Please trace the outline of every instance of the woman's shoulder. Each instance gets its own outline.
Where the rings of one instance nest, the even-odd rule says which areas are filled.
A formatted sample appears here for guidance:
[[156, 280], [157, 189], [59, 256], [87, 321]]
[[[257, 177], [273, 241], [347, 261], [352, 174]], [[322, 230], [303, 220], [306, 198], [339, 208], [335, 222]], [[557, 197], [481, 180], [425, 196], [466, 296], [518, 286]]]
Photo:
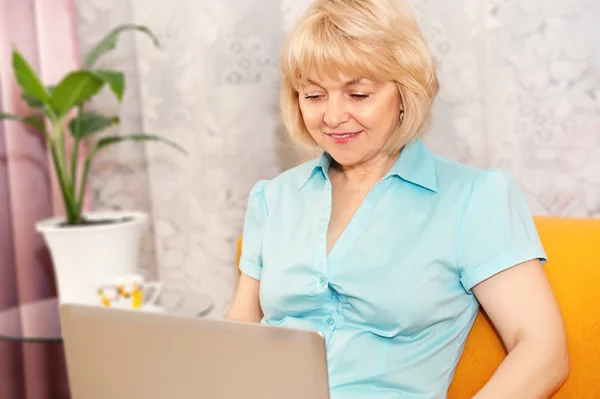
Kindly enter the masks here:
[[510, 187], [518, 184], [516, 180], [508, 170], [498, 167], [486, 168], [480, 167], [465, 163], [436, 154], [434, 154], [435, 165], [437, 184], [441, 191], [452, 189], [462, 189], [468, 191], [476, 190], [493, 191], [501, 191]]
[[478, 167], [446, 158], [442, 156], [434, 155], [438, 202], [453, 209], [457, 209], [464, 217], [485, 220], [489, 220], [492, 215], [496, 216], [505, 215], [507, 220], [512, 211], [512, 217], [521, 217], [529, 219], [530, 212], [526, 196], [526, 191], [507, 169], [498, 167], [486, 168]]
[[262, 179], [256, 182], [251, 191], [251, 195], [255, 194], [268, 195], [273, 195], [278, 193], [296, 190], [297, 192], [312, 175], [315, 169], [319, 164], [321, 157], [320, 157], [313, 158], [287, 170], [269, 179]]

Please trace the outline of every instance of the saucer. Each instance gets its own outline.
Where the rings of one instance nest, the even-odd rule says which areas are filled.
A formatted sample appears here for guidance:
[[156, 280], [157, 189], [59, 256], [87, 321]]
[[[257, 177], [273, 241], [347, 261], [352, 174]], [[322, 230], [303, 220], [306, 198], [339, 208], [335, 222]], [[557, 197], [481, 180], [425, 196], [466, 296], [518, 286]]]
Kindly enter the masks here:
[[146, 305], [139, 308], [133, 308], [125, 306], [117, 306], [113, 305], [108, 308], [111, 309], [120, 310], [133, 311], [137, 311], [155, 313], [164, 313], [167, 311], [164, 307], [156, 305]]

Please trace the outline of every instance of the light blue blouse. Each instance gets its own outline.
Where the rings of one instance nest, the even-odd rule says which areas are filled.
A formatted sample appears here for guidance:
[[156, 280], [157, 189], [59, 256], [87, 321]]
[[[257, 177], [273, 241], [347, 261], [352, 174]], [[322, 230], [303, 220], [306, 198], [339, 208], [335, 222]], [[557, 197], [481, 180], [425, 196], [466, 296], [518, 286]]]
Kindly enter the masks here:
[[537, 258], [544, 263], [546, 258], [531, 216], [518, 184], [502, 170], [484, 171], [448, 160], [431, 153], [419, 139], [405, 147], [389, 172], [370, 192], [328, 255], [326, 251], [326, 238], [332, 203], [331, 183], [328, 177], [330, 158], [327, 154], [289, 170], [269, 181], [259, 181], [251, 191], [245, 220], [240, 267], [243, 273], [260, 281], [260, 300], [264, 316], [262, 323], [321, 331], [325, 338], [332, 399], [351, 398], [379, 399], [402, 398], [445, 398], [465, 341], [478, 311], [478, 303], [471, 290], [476, 284], [518, 263]]

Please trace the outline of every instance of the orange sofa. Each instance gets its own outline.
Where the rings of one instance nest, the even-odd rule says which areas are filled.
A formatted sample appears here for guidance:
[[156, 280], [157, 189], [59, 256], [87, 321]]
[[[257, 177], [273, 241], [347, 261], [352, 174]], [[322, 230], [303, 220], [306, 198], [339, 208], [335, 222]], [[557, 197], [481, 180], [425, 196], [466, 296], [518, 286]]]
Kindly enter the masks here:
[[[571, 371], [568, 379], [553, 397], [557, 399], [593, 399], [600, 398], [600, 219], [578, 219], [546, 217], [534, 217], [541, 239], [549, 259], [544, 268], [552, 286], [562, 311], [568, 336], [571, 365]], [[449, 390], [448, 399], [467, 399], [472, 397], [488, 380], [506, 355], [503, 345], [495, 330], [483, 312], [480, 312], [468, 338], [463, 355], [458, 365], [454, 379]], [[237, 243], [237, 260], [238, 264], [241, 251], [241, 237]]]

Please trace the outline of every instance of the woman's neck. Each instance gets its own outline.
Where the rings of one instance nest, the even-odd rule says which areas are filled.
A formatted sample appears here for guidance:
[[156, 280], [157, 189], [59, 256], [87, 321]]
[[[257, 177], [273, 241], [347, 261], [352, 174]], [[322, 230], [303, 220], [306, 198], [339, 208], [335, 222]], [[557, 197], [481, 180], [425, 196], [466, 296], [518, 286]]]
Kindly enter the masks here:
[[352, 165], [341, 165], [334, 161], [331, 166], [335, 176], [331, 176], [345, 184], [358, 187], [366, 185], [371, 185], [375, 184], [383, 178], [390, 170], [398, 158], [399, 154], [389, 154], [381, 153], [358, 164]]

